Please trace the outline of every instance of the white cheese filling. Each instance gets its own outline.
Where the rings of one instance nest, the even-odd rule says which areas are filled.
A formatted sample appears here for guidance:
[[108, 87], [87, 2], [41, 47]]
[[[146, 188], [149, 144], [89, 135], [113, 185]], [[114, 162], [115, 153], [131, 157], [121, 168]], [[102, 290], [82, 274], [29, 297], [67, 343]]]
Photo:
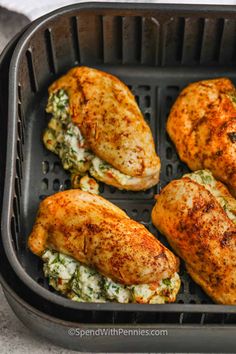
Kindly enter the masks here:
[[98, 157], [96, 157], [92, 159], [92, 166], [91, 166], [89, 171], [92, 176], [98, 179], [103, 177], [106, 173], [108, 173], [118, 181], [121, 185], [125, 185], [132, 177], [131, 177], [120, 172], [116, 169], [102, 160]]
[[195, 173], [186, 174], [182, 177], [187, 177], [191, 179], [201, 185], [205, 187], [217, 200], [221, 206], [225, 211], [227, 215], [232, 221], [236, 223], [236, 215], [233, 213], [231, 211], [228, 204], [227, 199], [223, 196], [222, 195], [221, 191], [218, 189], [216, 184], [217, 182], [210, 171], [208, 170], [201, 170], [197, 171], [193, 172]]
[[150, 285], [146, 284], [129, 286], [117, 283], [107, 277], [103, 276], [94, 269], [83, 264], [66, 255], [48, 249], [44, 253], [42, 258], [45, 263], [43, 268], [45, 276], [49, 278], [49, 284], [55, 289], [75, 301], [84, 302], [108, 302], [113, 301], [121, 303], [128, 303], [132, 302], [137, 303], [144, 303], [161, 304], [175, 301], [175, 299], [180, 287], [180, 279], [178, 274], [176, 273], [170, 278], [161, 280], [158, 285]]
[[[46, 111], [52, 114], [52, 117], [44, 134], [43, 139], [45, 146], [51, 151], [57, 154], [60, 158], [64, 169], [69, 170], [72, 174], [82, 176], [87, 172], [88, 172], [94, 177], [98, 179], [103, 179], [106, 174], [116, 179], [121, 185], [125, 185], [132, 177], [124, 174], [119, 171], [92, 153], [87, 147], [86, 141], [83, 137], [80, 130], [71, 120], [69, 112], [69, 98], [65, 91], [61, 89], [55, 93], [50, 95]], [[83, 183], [79, 188], [83, 189], [84, 185]], [[88, 191], [88, 186], [86, 186], [86, 191]]]

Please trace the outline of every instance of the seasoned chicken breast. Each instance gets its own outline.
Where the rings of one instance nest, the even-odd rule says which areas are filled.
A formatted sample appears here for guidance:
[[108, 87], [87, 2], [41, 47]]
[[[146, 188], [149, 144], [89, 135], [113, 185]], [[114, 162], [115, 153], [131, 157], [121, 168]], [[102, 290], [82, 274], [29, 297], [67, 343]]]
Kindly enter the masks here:
[[[69, 190], [52, 195], [41, 202], [35, 225], [28, 241], [28, 245], [32, 252], [43, 257], [47, 250], [56, 251], [71, 257], [85, 266], [89, 266], [98, 271], [100, 275], [107, 277], [112, 281], [127, 286], [149, 286], [153, 289], [159, 286], [161, 281], [175, 277], [174, 296], [171, 301], [173, 302], [181, 284], [177, 274], [179, 263], [177, 258], [164, 246], [142, 225], [132, 220], [120, 209], [101, 197], [79, 190]], [[144, 301], [140, 295], [138, 302], [148, 302], [149, 300]], [[169, 298], [170, 292], [164, 296]], [[50, 253], [45, 258], [51, 258]], [[155, 296], [155, 291], [151, 294]]]
[[29, 246], [33, 253], [40, 255], [48, 247], [71, 256], [81, 262], [98, 268], [102, 274], [109, 276], [115, 280], [125, 284], [132, 284], [151, 283], [170, 276], [178, 269], [178, 262], [175, 256], [166, 248], [142, 225], [132, 220], [120, 209], [103, 198], [95, 195], [78, 190], [69, 190], [52, 195], [41, 202], [36, 222], [28, 242]]
[[82, 175], [88, 172], [98, 180], [115, 186], [121, 189], [140, 190], [149, 188], [159, 182], [160, 160], [156, 153], [151, 130], [145, 121], [133, 95], [125, 84], [115, 77], [107, 73], [87, 67], [75, 67], [49, 87], [49, 100], [46, 112], [53, 113], [53, 119], [44, 135], [44, 142], [47, 148], [59, 155], [62, 160], [64, 168], [68, 169], [75, 174]]
[[188, 164], [189, 168], [193, 171], [206, 168], [211, 170], [215, 177], [228, 185], [234, 195], [236, 192], [236, 91], [234, 86], [230, 80], [226, 78], [220, 78], [218, 79], [208, 80], [192, 83], [183, 90], [172, 107], [167, 123], [167, 130], [176, 147], [181, 159]]
[[217, 182], [209, 171], [199, 171], [185, 176], [179, 180], [174, 180], [165, 187], [157, 197], [157, 201], [152, 212], [152, 221], [159, 231], [166, 236], [170, 244], [176, 252], [185, 262], [187, 270], [195, 282], [199, 284], [212, 299], [218, 303], [236, 305], [236, 205], [235, 200], [230, 194], [227, 189], [221, 182]]

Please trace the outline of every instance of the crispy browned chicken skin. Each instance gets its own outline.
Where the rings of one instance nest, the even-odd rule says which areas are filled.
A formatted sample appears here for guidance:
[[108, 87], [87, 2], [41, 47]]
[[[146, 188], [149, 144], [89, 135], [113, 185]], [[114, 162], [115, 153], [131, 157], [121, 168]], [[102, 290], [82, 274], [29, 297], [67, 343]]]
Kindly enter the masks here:
[[[152, 220], [154, 224], [167, 238], [170, 244], [176, 252], [185, 262], [187, 270], [191, 276], [206, 292], [215, 302], [219, 303], [236, 305], [236, 225], [228, 216], [217, 200], [205, 187], [190, 179], [185, 177], [181, 179], [173, 181], [166, 186], [157, 197], [157, 201], [152, 212]], [[236, 214], [236, 208], [235, 201], [222, 184], [218, 181], [218, 186], [221, 191], [221, 195], [226, 198], [232, 211]]]
[[40, 256], [48, 248], [64, 253], [85, 264], [95, 268], [103, 275], [109, 277], [115, 281], [128, 285], [137, 284], [154, 284], [161, 280], [172, 276], [178, 269], [179, 262], [177, 258], [165, 247], [142, 225], [132, 220], [120, 209], [111, 203], [101, 197], [85, 192], [78, 190], [69, 190], [52, 195], [41, 202], [36, 222], [28, 241], [29, 247], [33, 253]]
[[123, 189], [138, 190], [146, 189], [158, 183], [160, 170], [160, 160], [156, 153], [153, 139], [151, 131], [142, 114], [137, 104], [133, 95], [126, 85], [117, 78], [107, 73], [94, 69], [86, 67], [75, 67], [62, 77], [51, 85], [49, 89], [50, 94], [56, 92], [61, 89], [65, 90], [69, 96], [69, 101], [70, 113], [72, 120], [80, 129], [90, 148], [94, 154], [105, 161], [124, 174], [133, 177], [133, 179], [128, 180], [122, 185], [110, 175], [100, 176], [96, 179]]
[[236, 91], [234, 86], [230, 80], [226, 78], [219, 78], [219, 79], [200, 81], [189, 85], [183, 90], [172, 107], [167, 124], [167, 130], [176, 147], [181, 159], [188, 164], [189, 168], [194, 171], [200, 169], [207, 168], [211, 170], [215, 177], [227, 184], [233, 194], [236, 195]]

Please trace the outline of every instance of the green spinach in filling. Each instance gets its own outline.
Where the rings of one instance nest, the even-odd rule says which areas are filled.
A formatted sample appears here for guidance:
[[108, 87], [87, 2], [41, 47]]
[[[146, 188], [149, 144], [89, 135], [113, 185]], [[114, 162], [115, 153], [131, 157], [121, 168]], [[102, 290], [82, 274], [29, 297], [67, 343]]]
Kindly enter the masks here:
[[45, 112], [52, 114], [52, 117], [44, 134], [43, 139], [45, 146], [60, 157], [64, 169], [68, 170], [73, 174], [83, 176], [89, 171], [90, 175], [98, 179], [102, 179], [107, 172], [122, 184], [125, 184], [131, 177], [122, 173], [92, 153], [87, 146], [86, 141], [82, 135], [79, 128], [72, 122], [69, 111], [69, 98], [65, 90], [61, 89], [58, 91], [50, 95], [47, 107]]
[[178, 275], [176, 272], [171, 278], [165, 279], [159, 282], [158, 286], [152, 287], [147, 284], [126, 286], [115, 282], [111, 279], [102, 275], [94, 269], [77, 261], [70, 257], [61, 253], [47, 249], [44, 253], [42, 257], [44, 264], [43, 270], [45, 275], [49, 280], [49, 284], [54, 288], [68, 297], [73, 300], [81, 302], [106, 302], [115, 301], [121, 303], [137, 302], [150, 303], [164, 303], [174, 301], [180, 286], [180, 280]]

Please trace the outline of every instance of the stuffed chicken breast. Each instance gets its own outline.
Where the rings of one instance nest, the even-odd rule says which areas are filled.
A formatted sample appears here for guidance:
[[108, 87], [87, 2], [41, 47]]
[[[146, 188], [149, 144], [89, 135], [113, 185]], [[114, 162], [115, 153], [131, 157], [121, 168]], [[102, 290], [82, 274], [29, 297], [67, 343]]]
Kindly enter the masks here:
[[111, 203], [100, 197], [77, 189], [65, 191], [52, 195], [41, 202], [36, 221], [28, 241], [28, 245], [31, 251], [42, 258], [45, 262], [44, 271], [52, 286], [74, 300], [83, 301], [103, 302], [107, 301], [147, 303], [162, 303], [175, 301], [180, 285], [180, 280], [178, 274], [179, 260], [165, 247], [142, 225], [132, 220], [120, 209]]
[[187, 270], [195, 282], [199, 284], [212, 299], [218, 303], [236, 305], [236, 202], [227, 189], [221, 182], [217, 182], [209, 171], [205, 170], [201, 170], [184, 176], [179, 180], [174, 180], [165, 187], [157, 197], [157, 201], [152, 212], [152, 221], [159, 231], [166, 236], [171, 246], [176, 252], [185, 262]]
[[159, 182], [160, 160], [156, 153], [151, 131], [144, 119], [134, 97], [126, 85], [112, 75], [98, 70], [86, 67], [75, 67], [49, 87], [49, 98], [47, 108], [47, 112], [53, 115], [44, 134], [43, 139], [45, 146], [60, 157], [64, 168], [70, 170], [74, 176], [73, 181], [87, 173], [99, 181], [112, 185], [120, 189], [139, 190], [147, 189]]
[[212, 171], [213, 175], [218, 179], [227, 184], [234, 196], [236, 192], [236, 91], [234, 86], [230, 80], [226, 78], [220, 78], [218, 79], [208, 80], [192, 83], [183, 90], [172, 107], [167, 124], [167, 130], [176, 147], [181, 159], [188, 164], [189, 168], [193, 171], [206, 168]]

